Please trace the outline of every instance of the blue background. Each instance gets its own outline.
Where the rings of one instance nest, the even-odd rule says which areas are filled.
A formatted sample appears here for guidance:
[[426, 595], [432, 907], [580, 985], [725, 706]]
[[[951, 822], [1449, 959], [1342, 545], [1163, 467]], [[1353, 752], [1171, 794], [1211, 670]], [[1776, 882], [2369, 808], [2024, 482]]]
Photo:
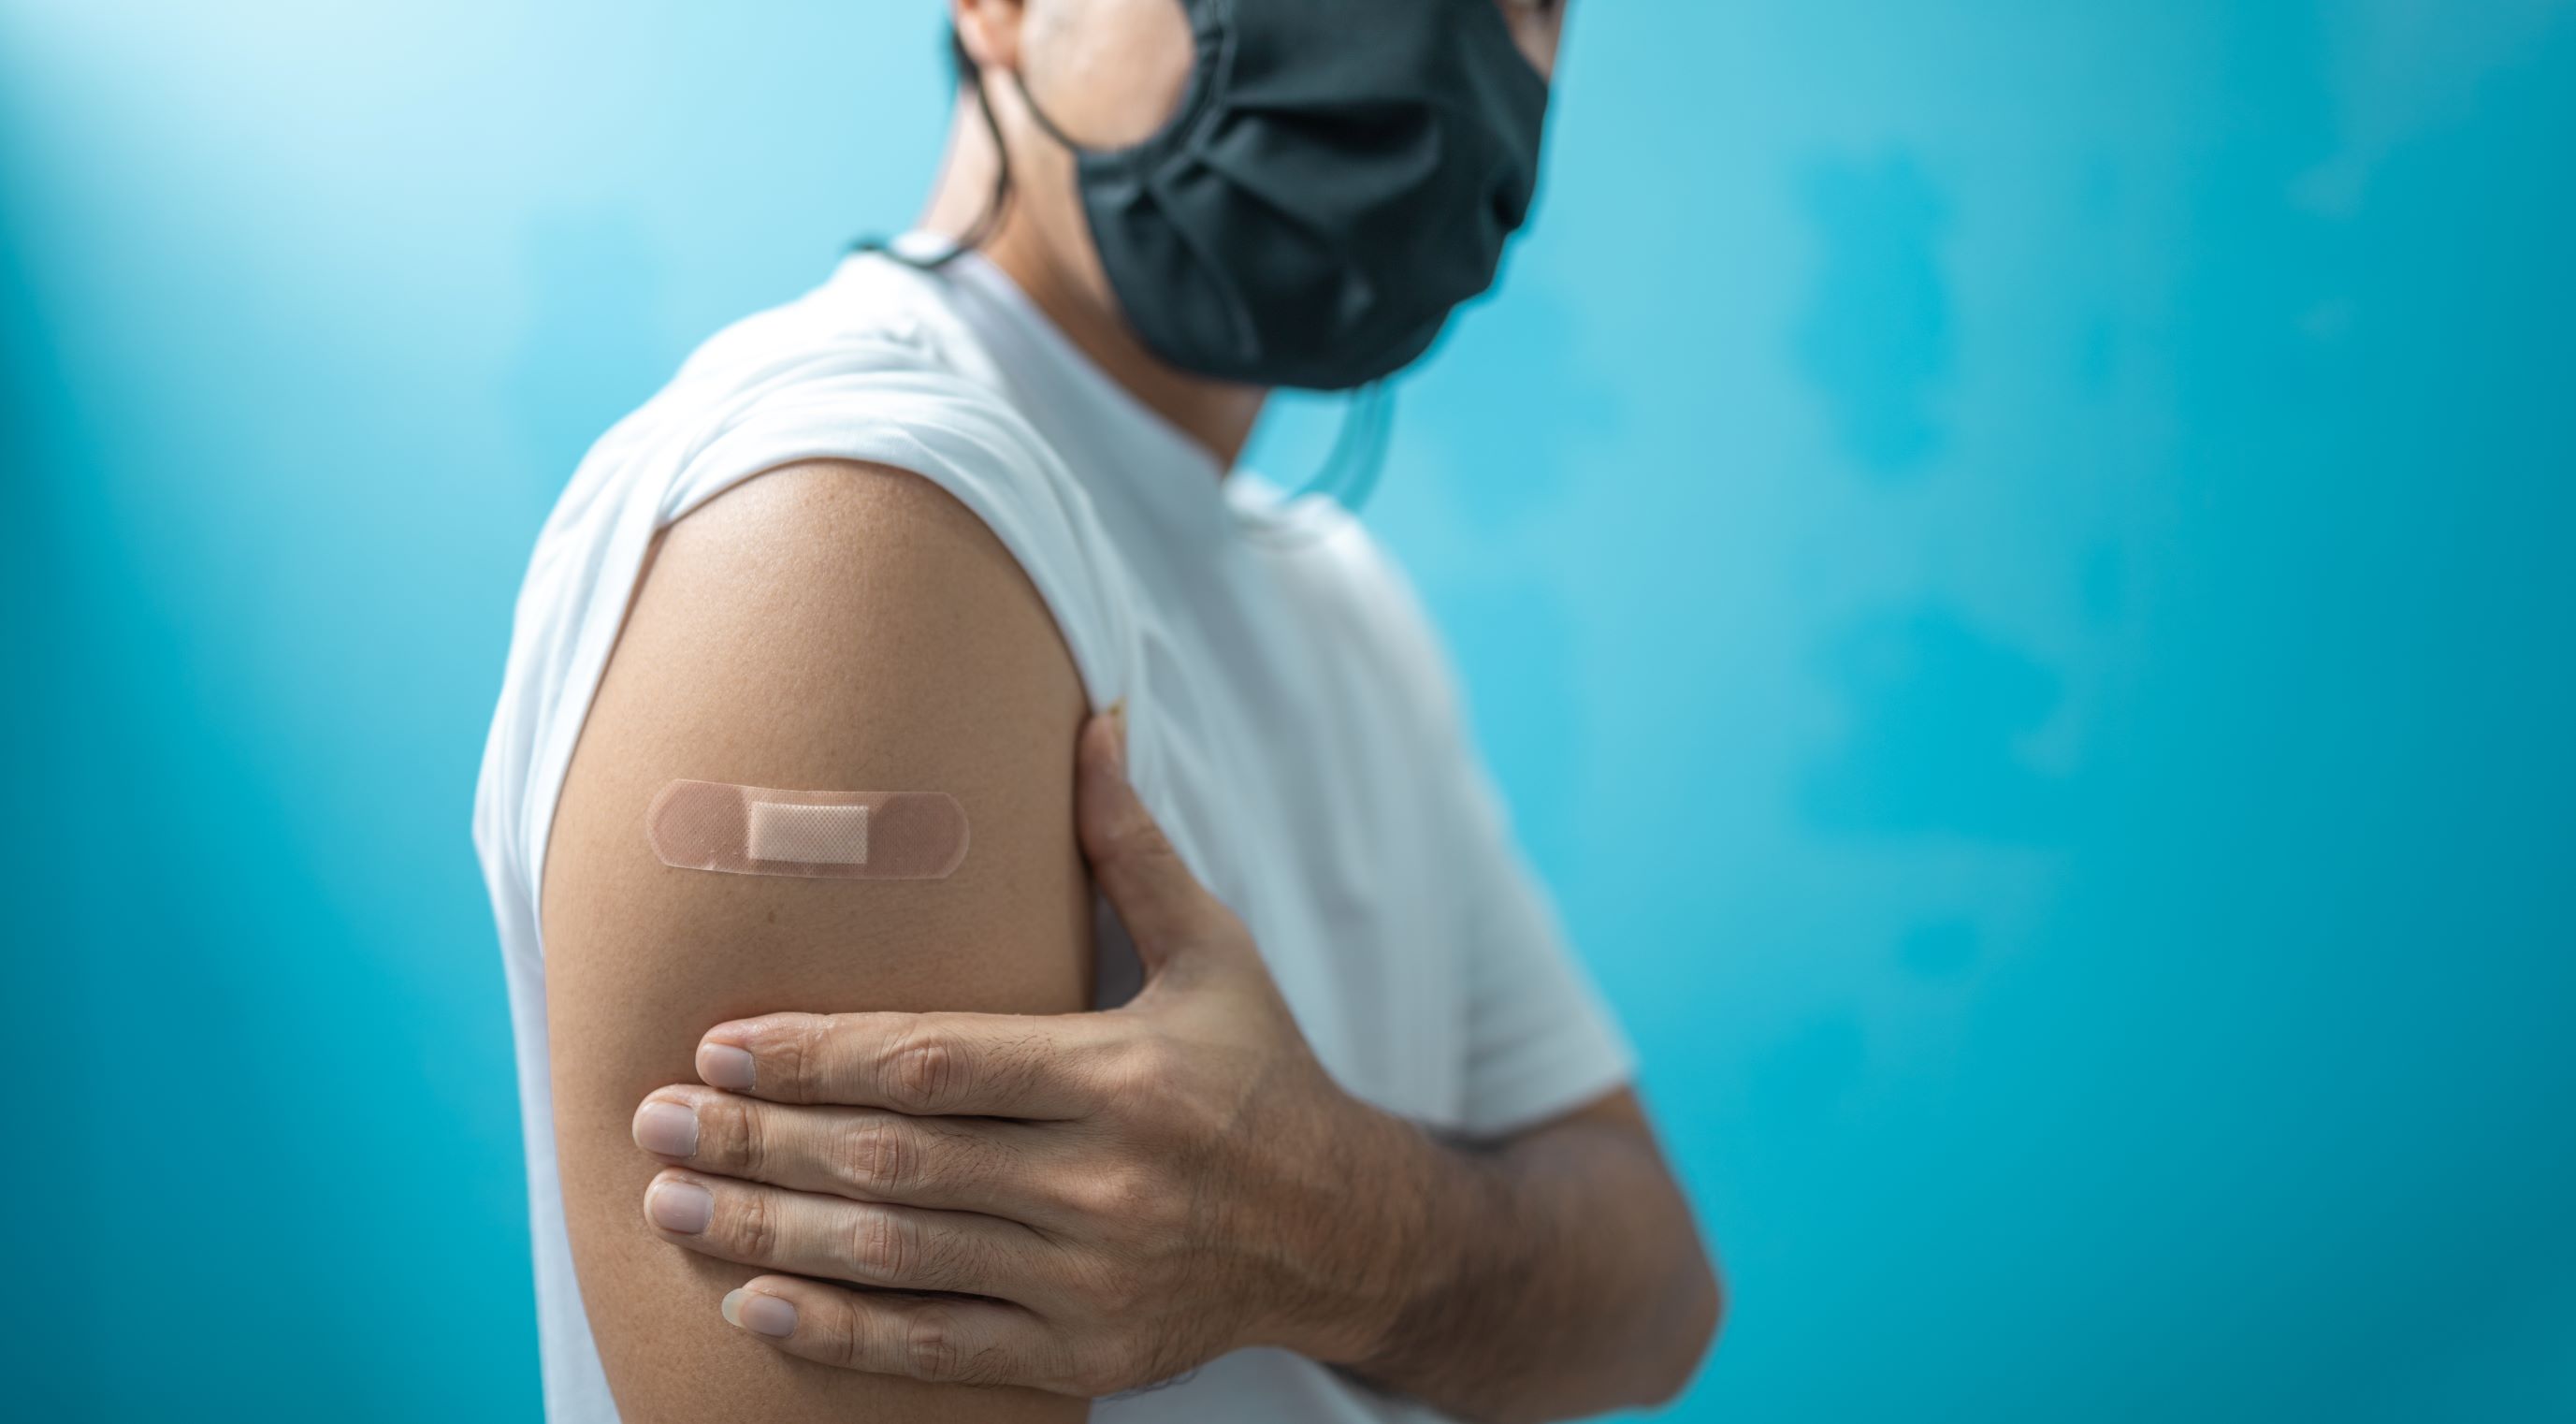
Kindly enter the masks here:
[[[2576, 7], [2563, 0], [2001, 0], [1949, 5], [1578, 0], [1538, 230], [1405, 396], [1388, 480], [1369, 512], [1456, 641], [1484, 738], [1588, 956], [1643, 1047], [1650, 1089], [1737, 1292], [1730, 1333], [1676, 1417], [1717, 1420], [2576, 1419], [2576, 756], [2576, 494]], [[12, 1268], [6, 1411], [21, 1418], [533, 1419], [538, 1405], [516, 1113], [500, 967], [465, 822], [516, 583], [537, 524], [583, 447], [719, 323], [810, 285], [850, 235], [911, 217], [946, 113], [935, 4], [0, 0], [0, 461], [5, 461]], [[1308, 404], [1271, 444], [1292, 454], [1327, 416]]]

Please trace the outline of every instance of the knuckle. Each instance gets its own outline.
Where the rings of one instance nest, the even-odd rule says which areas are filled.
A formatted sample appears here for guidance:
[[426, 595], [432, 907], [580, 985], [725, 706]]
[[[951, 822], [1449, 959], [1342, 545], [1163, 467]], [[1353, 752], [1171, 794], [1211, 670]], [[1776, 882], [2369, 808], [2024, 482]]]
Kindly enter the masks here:
[[923, 1380], [946, 1383], [963, 1382], [966, 1372], [966, 1359], [958, 1339], [955, 1316], [946, 1306], [926, 1303], [912, 1312], [905, 1328], [904, 1348], [910, 1374]]
[[736, 1045], [753, 1059], [753, 1090], [770, 1100], [794, 1101], [807, 1074], [807, 1034], [802, 1015], [766, 1017], [744, 1021]]
[[1087, 1182], [1085, 1205], [1090, 1213], [1108, 1220], [1146, 1225], [1159, 1220], [1166, 1197], [1147, 1173], [1132, 1168], [1099, 1174]]
[[1051, 1184], [1054, 1198], [1087, 1218], [1109, 1222], [1120, 1222], [1126, 1220], [1125, 1209], [1130, 1199], [1130, 1186], [1122, 1169], [1065, 1174]]
[[1173, 1081], [1172, 1053], [1159, 1039], [1151, 1036], [1141, 1036], [1120, 1045], [1110, 1056], [1104, 1073], [1114, 1091], [1114, 1101], [1134, 1105], [1154, 1103]]
[[849, 1256], [864, 1278], [897, 1283], [911, 1278], [916, 1273], [921, 1252], [918, 1235], [910, 1222], [898, 1213], [873, 1209], [858, 1210], [850, 1227]]
[[702, 1123], [712, 1119], [716, 1129], [706, 1135], [713, 1143], [720, 1162], [755, 1173], [762, 1172], [770, 1163], [770, 1147], [763, 1115], [741, 1100], [718, 1097], [699, 1108]]
[[851, 1189], [895, 1195], [911, 1188], [918, 1174], [918, 1152], [908, 1133], [897, 1121], [886, 1117], [868, 1117], [849, 1126], [838, 1138], [838, 1175]]
[[762, 1081], [761, 1090], [791, 1101], [811, 1101], [821, 1089], [835, 1022], [825, 1017], [801, 1015], [783, 1025], [767, 1055], [763, 1057], [764, 1079], [772, 1062], [776, 1064], [775, 1082]]
[[779, 1223], [777, 1214], [765, 1193], [754, 1191], [728, 1193], [731, 1198], [723, 1215], [729, 1224], [727, 1233], [737, 1253], [755, 1260], [774, 1260], [779, 1240]]
[[1088, 1284], [1088, 1294], [1101, 1319], [1116, 1322], [1126, 1322], [1133, 1319], [1147, 1302], [1147, 1293], [1139, 1276], [1122, 1268], [1101, 1271]]
[[965, 1060], [948, 1040], [918, 1029], [895, 1040], [889, 1052], [886, 1075], [893, 1098], [907, 1111], [934, 1113], [944, 1104], [954, 1101], [964, 1090]]
[[830, 1359], [841, 1368], [859, 1370], [882, 1362], [882, 1332], [867, 1309], [845, 1305], [837, 1311], [839, 1328], [834, 1331], [831, 1340]]

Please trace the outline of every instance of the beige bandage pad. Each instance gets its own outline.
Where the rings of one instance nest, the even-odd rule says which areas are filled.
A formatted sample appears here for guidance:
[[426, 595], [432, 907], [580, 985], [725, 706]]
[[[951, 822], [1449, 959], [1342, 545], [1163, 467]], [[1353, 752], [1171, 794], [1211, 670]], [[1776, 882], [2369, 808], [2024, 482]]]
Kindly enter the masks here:
[[966, 856], [969, 838], [964, 810], [952, 796], [937, 792], [843, 792], [772, 789], [701, 781], [673, 781], [656, 796], [647, 813], [647, 835], [658, 858], [669, 866], [731, 873], [849, 879], [936, 879], [953, 873]]

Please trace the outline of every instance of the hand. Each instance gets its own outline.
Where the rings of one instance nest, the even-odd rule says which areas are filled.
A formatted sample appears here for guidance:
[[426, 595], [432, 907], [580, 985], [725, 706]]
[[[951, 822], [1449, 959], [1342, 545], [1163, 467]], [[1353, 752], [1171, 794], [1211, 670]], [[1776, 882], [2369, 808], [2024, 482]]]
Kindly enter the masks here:
[[1359, 1359], [1388, 1325], [1415, 1226], [1403, 1220], [1421, 1135], [1342, 1092], [1312, 1055], [1242, 923], [1195, 880], [1124, 779], [1121, 722], [1095, 717], [1080, 740], [1079, 825], [1084, 854], [1138, 949], [1148, 980], [1131, 1004], [1107, 1012], [1049, 1017], [963, 1014], [782, 1014], [717, 1026], [701, 1040], [698, 1085], [661, 1088], [638, 1109], [637, 1144], [675, 1164], [648, 1187], [645, 1215], [666, 1241], [770, 1271], [724, 1299], [724, 1318], [789, 1353], [852, 1369], [948, 1382], [1021, 1385], [1090, 1398], [1156, 1382], [1238, 1347], [1273, 1344], [1326, 1360]]

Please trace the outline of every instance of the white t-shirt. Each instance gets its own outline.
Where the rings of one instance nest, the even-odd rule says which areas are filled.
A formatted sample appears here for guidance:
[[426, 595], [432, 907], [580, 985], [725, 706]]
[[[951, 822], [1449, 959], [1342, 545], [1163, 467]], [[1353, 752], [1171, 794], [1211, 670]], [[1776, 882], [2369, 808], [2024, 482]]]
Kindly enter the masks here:
[[[1619, 1087], [1632, 1070], [1628, 1047], [1562, 938], [1475, 755], [1434, 634], [1399, 574], [1351, 517], [1323, 499], [1290, 502], [1214, 460], [1085, 359], [999, 269], [973, 255], [931, 274], [876, 256], [852, 256], [803, 298], [735, 324], [700, 347], [668, 386], [592, 448], [541, 533], [516, 610], [513, 644], [478, 786], [473, 832], [497, 915], [513, 1011], [530, 1188], [546, 1407], [556, 1424], [608, 1424], [617, 1416], [577, 1292], [557, 1177], [538, 910], [547, 835], [572, 753], [653, 535], [740, 480], [800, 459], [839, 458], [900, 467], [936, 482], [984, 520], [1024, 567], [1053, 614], [1095, 708], [1127, 700], [1130, 776], [1190, 866], [1248, 925], [1320, 1061], [1355, 1096], [1436, 1127], [1492, 1135], [1544, 1120]], [[1099, 1404], [1102, 1421], [1391, 1421], [1435, 1418], [1283, 1351], [1226, 1355], [1177, 1385]], [[1133, 951], [1104, 917], [1102, 1002], [1133, 991]]]

